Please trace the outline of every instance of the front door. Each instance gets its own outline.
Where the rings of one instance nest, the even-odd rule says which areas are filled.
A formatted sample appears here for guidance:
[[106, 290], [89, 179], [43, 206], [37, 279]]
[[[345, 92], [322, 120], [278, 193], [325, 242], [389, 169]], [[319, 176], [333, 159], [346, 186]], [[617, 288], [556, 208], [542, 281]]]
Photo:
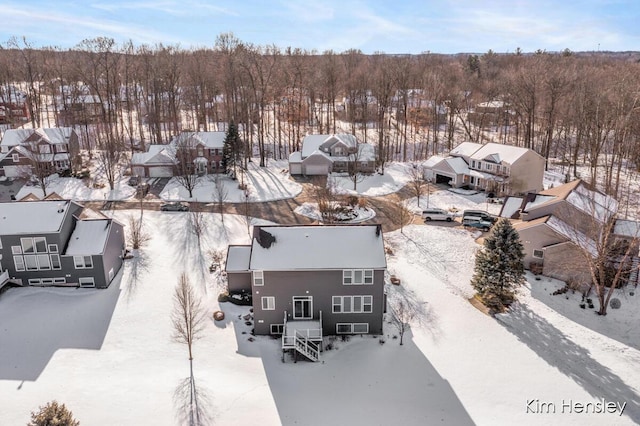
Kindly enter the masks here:
[[293, 319], [313, 319], [312, 300], [312, 296], [293, 296]]

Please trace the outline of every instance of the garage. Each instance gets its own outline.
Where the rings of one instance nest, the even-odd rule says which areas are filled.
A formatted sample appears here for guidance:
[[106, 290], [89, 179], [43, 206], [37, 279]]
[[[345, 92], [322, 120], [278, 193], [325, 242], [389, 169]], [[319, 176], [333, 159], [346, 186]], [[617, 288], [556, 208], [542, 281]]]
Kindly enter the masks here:
[[145, 168], [143, 167], [138, 166], [132, 168], [132, 175], [135, 176], [146, 177], [145, 170]]
[[31, 174], [30, 170], [30, 166], [23, 166], [18, 165], [14, 166], [3, 166], [4, 176], [13, 178], [18, 177], [22, 177], [27, 176]]
[[447, 176], [442, 174], [436, 173], [435, 178], [435, 183], [438, 184], [444, 183], [447, 184], [452, 180], [454, 180], [454, 178], [450, 176]]
[[173, 176], [173, 172], [171, 167], [149, 167], [148, 172], [149, 170], [149, 177], [171, 177]]
[[311, 165], [311, 164], [305, 166], [305, 174], [308, 175], [328, 175], [328, 165]]
[[289, 166], [289, 171], [291, 175], [298, 175], [302, 174], [302, 164], [300, 163], [290, 163]]

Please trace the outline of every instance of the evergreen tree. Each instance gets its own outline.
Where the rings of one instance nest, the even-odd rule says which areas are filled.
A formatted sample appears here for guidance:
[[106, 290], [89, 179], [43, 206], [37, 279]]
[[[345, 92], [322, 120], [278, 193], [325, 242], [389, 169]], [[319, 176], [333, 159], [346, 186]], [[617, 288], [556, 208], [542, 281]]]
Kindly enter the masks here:
[[56, 400], [48, 403], [44, 406], [40, 407], [38, 412], [31, 412], [31, 420], [28, 424], [28, 426], [78, 426], [79, 422], [73, 418], [72, 412], [66, 408], [65, 404], [59, 404]]
[[515, 300], [516, 289], [524, 283], [523, 247], [518, 234], [508, 219], [501, 219], [494, 227], [492, 233], [485, 239], [483, 248], [477, 253], [473, 277], [471, 283], [473, 287], [486, 305], [494, 310], [501, 311]]
[[241, 158], [242, 142], [236, 126], [232, 120], [230, 123], [225, 137], [223, 149], [223, 158], [222, 160], [225, 173], [233, 173], [234, 178], [236, 175], [236, 167], [240, 164]]

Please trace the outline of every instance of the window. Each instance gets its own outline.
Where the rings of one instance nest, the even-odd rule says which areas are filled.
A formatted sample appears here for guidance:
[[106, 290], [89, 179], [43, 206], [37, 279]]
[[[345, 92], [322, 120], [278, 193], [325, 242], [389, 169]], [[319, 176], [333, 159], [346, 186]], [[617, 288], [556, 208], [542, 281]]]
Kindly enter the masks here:
[[364, 284], [368, 285], [373, 284], [373, 270], [343, 270], [343, 285], [360, 285]]
[[19, 154], [12, 154], [12, 160], [14, 163], [18, 163], [19, 161]]
[[50, 154], [51, 152], [51, 147], [47, 144], [43, 144], [39, 145], [39, 152], [42, 154]]
[[22, 254], [22, 250], [20, 246], [12, 246], [12, 254], [17, 255]]
[[21, 238], [21, 240], [22, 252], [26, 254], [29, 253], [34, 253], [35, 250], [32, 238]]
[[37, 257], [38, 267], [41, 270], [49, 270], [51, 269], [51, 265], [49, 255], [45, 254], [40, 254], [35, 257]]
[[76, 269], [86, 269], [91, 268], [93, 267], [92, 263], [92, 259], [91, 256], [74, 256], [74, 265]]
[[25, 267], [24, 260], [22, 256], [14, 256], [13, 258], [16, 271], [24, 271], [25, 269]]
[[28, 284], [31, 285], [39, 285], [41, 284], [41, 280], [39, 279], [28, 279]]
[[369, 332], [369, 323], [339, 323], [335, 325], [337, 334], [365, 334]]
[[41, 284], [46, 285], [52, 285], [54, 283], [54, 279], [52, 278], [42, 278], [41, 280]]
[[62, 284], [66, 283], [66, 278], [64, 277], [60, 277], [62, 278], [54, 278], [54, 284]]
[[36, 253], [45, 253], [47, 252], [47, 248], [46, 239], [43, 237], [37, 237], [32, 240], [34, 240], [34, 244], [36, 251]]
[[29, 271], [34, 271], [39, 269], [36, 255], [26, 255], [25, 254], [24, 259], [26, 266], [26, 270]]
[[52, 269], [56, 270], [60, 270], [61, 268], [60, 258], [58, 254], [51, 254], [50, 256], [51, 266], [52, 264]]
[[52, 253], [58, 253], [58, 246], [55, 244], [49, 244], [48, 247], [49, 252]]
[[264, 280], [263, 271], [253, 271], [253, 282], [254, 286], [263, 286], [264, 284]]
[[0, 238], [0, 249], [2, 249], [2, 243]]
[[275, 297], [271, 296], [266, 296], [261, 298], [262, 310], [275, 310]]
[[79, 283], [80, 287], [95, 287], [94, 277], [80, 277], [79, 279]]
[[492, 165], [488, 163], [485, 164], [485, 169], [488, 170], [492, 170]]
[[541, 250], [533, 250], [533, 256], [534, 258], [543, 259], [544, 255], [544, 252]]
[[332, 296], [332, 313], [372, 313], [372, 308], [373, 296], [369, 295], [362, 296]]
[[271, 334], [275, 334], [280, 335], [284, 333], [284, 324], [271, 324], [270, 329]]

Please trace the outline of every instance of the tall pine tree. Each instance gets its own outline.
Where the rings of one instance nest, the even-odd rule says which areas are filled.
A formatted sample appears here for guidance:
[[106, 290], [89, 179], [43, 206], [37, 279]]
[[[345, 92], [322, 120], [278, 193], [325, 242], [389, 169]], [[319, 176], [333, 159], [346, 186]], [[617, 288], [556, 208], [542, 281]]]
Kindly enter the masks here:
[[222, 160], [225, 173], [230, 174], [235, 178], [236, 177], [237, 167], [241, 165], [242, 141], [239, 135], [238, 129], [232, 120], [229, 124], [225, 138], [223, 148], [223, 158]]
[[524, 283], [523, 247], [518, 234], [508, 219], [501, 219], [494, 227], [492, 233], [486, 237], [483, 248], [477, 252], [473, 278], [471, 284], [486, 305], [494, 310], [501, 311], [515, 300], [516, 289]]

